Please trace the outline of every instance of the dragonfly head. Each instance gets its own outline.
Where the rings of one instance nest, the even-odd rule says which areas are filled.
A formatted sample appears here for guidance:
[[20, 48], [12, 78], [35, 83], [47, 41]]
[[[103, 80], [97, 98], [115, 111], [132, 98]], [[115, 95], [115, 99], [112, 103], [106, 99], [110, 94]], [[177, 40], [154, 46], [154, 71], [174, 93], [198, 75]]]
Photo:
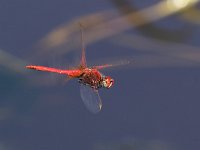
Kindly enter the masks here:
[[114, 84], [114, 78], [113, 80], [110, 76], [106, 76], [103, 78], [102, 85], [102, 86], [108, 89]]

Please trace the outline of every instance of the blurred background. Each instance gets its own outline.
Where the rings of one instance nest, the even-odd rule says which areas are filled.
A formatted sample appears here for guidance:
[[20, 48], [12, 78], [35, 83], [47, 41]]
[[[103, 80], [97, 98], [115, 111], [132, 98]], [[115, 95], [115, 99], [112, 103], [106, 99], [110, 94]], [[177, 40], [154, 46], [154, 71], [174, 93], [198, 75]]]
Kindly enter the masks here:
[[[0, 150], [71, 150], [75, 149], [88, 150], [190, 150], [200, 148], [200, 121], [199, 117], [200, 111], [199, 107], [200, 103], [200, 25], [200, 4], [198, 0], [146, 0], [142, 1], [130, 0], [91, 0], [87, 1], [69, 0], [36, 0], [32, 1], [22, 0], [0, 0], [0, 104]], [[96, 115], [89, 112], [81, 101], [78, 82], [74, 80], [66, 82], [66, 77], [49, 73], [28, 70], [24, 67], [31, 64], [55, 67], [63, 69], [78, 65], [81, 50], [79, 22], [84, 25], [84, 40], [86, 44], [87, 61], [89, 65], [110, 63], [119, 64], [130, 60], [134, 61], [130, 64], [103, 70], [104, 74], [112, 76], [115, 80], [115, 85], [109, 90], [99, 90], [103, 103], [103, 110]]]

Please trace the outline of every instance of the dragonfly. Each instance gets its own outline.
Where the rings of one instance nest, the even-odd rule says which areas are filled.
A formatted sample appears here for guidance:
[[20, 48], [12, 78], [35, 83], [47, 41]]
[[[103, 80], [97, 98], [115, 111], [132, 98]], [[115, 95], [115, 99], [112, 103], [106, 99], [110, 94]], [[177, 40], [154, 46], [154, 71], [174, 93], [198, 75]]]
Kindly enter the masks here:
[[83, 28], [81, 25], [81, 45], [82, 51], [81, 58], [79, 66], [74, 68], [75, 69], [66, 69], [68, 70], [63, 69], [59, 69], [50, 67], [34, 65], [30, 65], [26, 66], [26, 68], [35, 70], [40, 71], [51, 72], [64, 75], [67, 75], [68, 79], [78, 79], [78, 81], [80, 85], [80, 92], [81, 98], [86, 107], [90, 112], [94, 113], [98, 113], [102, 108], [102, 101], [98, 91], [101, 88], [109, 89], [113, 86], [114, 82], [114, 79], [109, 76], [105, 76], [104, 74], [99, 71], [102, 69], [107, 68], [113, 66], [112, 64], [107, 64], [96, 66], [88, 67], [87, 64], [86, 60], [85, 47], [83, 37]]

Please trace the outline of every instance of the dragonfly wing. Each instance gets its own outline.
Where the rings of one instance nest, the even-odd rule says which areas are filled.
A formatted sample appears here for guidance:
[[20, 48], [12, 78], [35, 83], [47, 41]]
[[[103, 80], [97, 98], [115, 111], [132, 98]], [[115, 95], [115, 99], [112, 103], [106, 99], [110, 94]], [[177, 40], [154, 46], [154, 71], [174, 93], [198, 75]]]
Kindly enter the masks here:
[[82, 24], [80, 24], [81, 32], [81, 45], [82, 49], [81, 62], [81, 66], [85, 68], [86, 67], [87, 67], [86, 59], [85, 52], [85, 46], [83, 36], [83, 28]]
[[89, 86], [82, 84], [80, 84], [80, 92], [82, 100], [84, 104], [89, 111], [93, 113], [97, 113], [101, 110], [102, 106], [102, 102], [100, 97], [98, 91], [94, 89]]
[[114, 62], [111, 64], [106, 64], [98, 66], [94, 66], [93, 68], [95, 68], [99, 70], [102, 69], [112, 67], [116, 67], [124, 65], [126, 65], [130, 64], [134, 62], [133, 60], [124, 60], [122, 61]]
[[98, 69], [98, 70], [110, 67], [114, 66], [111, 64], [106, 64], [104, 65], [99, 66], [95, 66], [92, 68]]

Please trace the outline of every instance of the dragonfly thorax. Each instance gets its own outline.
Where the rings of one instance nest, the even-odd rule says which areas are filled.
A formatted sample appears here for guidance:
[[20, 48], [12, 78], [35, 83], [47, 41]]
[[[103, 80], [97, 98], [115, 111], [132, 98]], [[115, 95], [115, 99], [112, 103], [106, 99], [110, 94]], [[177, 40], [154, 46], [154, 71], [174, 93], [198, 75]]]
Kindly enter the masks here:
[[87, 68], [85, 69], [84, 69], [82, 74], [79, 78], [79, 83], [90, 86], [93, 88], [97, 89], [103, 86], [101, 84], [102, 80], [102, 76], [101, 73], [97, 70], [95, 69]]
[[90, 86], [91, 87], [97, 89], [102, 87], [105, 88], [109, 89], [112, 85], [113, 85], [114, 81], [111, 77], [107, 76], [106, 76], [101, 73], [96, 69], [86, 68], [83, 72], [83, 73], [79, 78], [79, 83]]

